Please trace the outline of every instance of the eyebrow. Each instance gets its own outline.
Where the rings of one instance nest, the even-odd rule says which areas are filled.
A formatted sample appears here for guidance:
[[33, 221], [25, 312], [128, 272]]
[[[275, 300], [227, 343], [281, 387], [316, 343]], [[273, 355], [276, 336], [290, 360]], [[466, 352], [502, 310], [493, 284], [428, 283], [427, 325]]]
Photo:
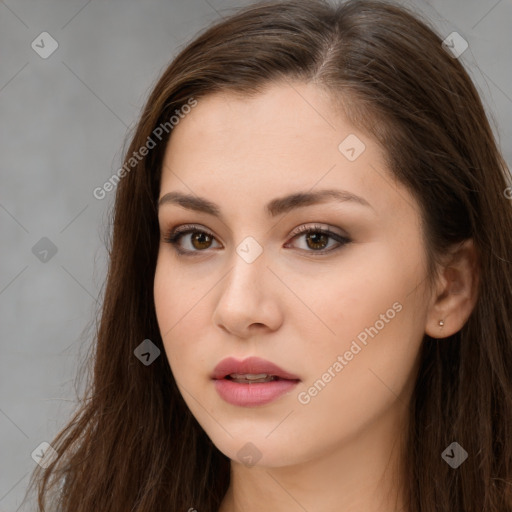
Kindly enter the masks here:
[[[365, 199], [348, 191], [333, 189], [325, 189], [312, 192], [299, 192], [271, 200], [265, 207], [266, 214], [274, 217], [298, 208], [316, 204], [324, 203], [330, 200], [336, 200], [340, 202], [350, 202], [374, 209], [372, 205]], [[158, 208], [165, 204], [176, 204], [184, 208], [209, 214], [217, 217], [222, 218], [220, 207], [216, 204], [206, 199], [195, 195], [185, 194], [178, 192], [169, 192], [160, 198], [158, 204]]]

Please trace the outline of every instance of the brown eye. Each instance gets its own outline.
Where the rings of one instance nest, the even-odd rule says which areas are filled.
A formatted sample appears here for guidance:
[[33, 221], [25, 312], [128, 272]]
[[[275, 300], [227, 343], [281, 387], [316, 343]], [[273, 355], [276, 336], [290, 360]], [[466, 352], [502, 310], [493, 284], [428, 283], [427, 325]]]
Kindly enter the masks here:
[[196, 249], [200, 250], [209, 248], [212, 242], [212, 238], [209, 234], [199, 231], [195, 231], [197, 232], [192, 232], [192, 236], [191, 238], [192, 244]]
[[[305, 247], [298, 247], [303, 251], [320, 255], [326, 254], [337, 250], [352, 241], [348, 238], [333, 232], [329, 229], [325, 229], [320, 226], [302, 226], [295, 235], [292, 240], [299, 239], [305, 240]], [[333, 241], [335, 247], [332, 247], [333, 243], [329, 248], [329, 241]]]
[[164, 241], [173, 245], [179, 254], [191, 254], [203, 252], [211, 247], [215, 237], [210, 233], [192, 226], [181, 226], [180, 228], [173, 231], [164, 237]]
[[323, 249], [328, 245], [329, 236], [324, 233], [315, 232], [313, 233], [308, 233], [306, 236], [307, 245], [312, 249], [318, 250], [319, 249]]

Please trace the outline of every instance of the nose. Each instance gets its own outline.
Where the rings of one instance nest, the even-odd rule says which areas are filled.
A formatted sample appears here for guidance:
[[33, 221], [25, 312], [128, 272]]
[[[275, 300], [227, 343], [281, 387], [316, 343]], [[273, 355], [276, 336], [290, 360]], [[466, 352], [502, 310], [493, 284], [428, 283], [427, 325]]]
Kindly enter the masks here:
[[276, 277], [267, 267], [267, 263], [264, 251], [257, 259], [249, 263], [235, 253], [233, 257], [233, 264], [231, 269], [219, 285], [218, 289], [219, 297], [213, 313], [213, 321], [215, 325], [235, 336], [242, 338], [248, 338], [257, 333], [270, 332], [278, 329], [282, 322], [282, 307], [278, 297], [279, 281]]

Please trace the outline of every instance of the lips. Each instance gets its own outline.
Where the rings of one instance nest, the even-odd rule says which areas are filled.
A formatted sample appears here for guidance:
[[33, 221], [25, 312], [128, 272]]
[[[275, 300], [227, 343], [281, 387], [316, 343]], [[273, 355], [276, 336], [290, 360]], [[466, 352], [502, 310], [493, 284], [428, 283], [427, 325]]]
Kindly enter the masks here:
[[262, 406], [275, 401], [282, 396], [290, 393], [298, 384], [300, 380], [298, 376], [284, 370], [275, 364], [260, 358], [251, 357], [242, 361], [230, 357], [221, 361], [215, 368], [211, 376], [213, 384], [218, 394], [225, 402], [238, 407], [253, 407]]
[[217, 380], [226, 378], [231, 379], [233, 374], [236, 378], [240, 378], [245, 375], [254, 376], [260, 376], [261, 379], [263, 375], [274, 378], [271, 380], [293, 380], [300, 381], [299, 377], [289, 372], [284, 370], [272, 362], [256, 357], [251, 357], [241, 361], [232, 357], [228, 357], [220, 362], [215, 368], [211, 376], [212, 379]]

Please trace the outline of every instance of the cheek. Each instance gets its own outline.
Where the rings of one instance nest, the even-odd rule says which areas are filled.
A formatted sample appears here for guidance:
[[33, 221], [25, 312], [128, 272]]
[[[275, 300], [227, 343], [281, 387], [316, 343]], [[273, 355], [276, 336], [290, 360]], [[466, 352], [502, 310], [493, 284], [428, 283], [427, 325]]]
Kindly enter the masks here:
[[[173, 375], [178, 385], [182, 384], [185, 390], [195, 391], [202, 381], [198, 379], [199, 374], [204, 376], [209, 367], [206, 361], [208, 350], [208, 341], [211, 337], [211, 332], [205, 331], [206, 326], [205, 319], [211, 306], [208, 302], [206, 295], [211, 286], [208, 282], [187, 272], [177, 270], [169, 257], [165, 255], [157, 260], [154, 283], [154, 297], [156, 316], [165, 351]], [[187, 401], [186, 393], [182, 392], [183, 398]]]
[[346, 256], [341, 263], [333, 266], [320, 273], [315, 274], [314, 278], [307, 274], [293, 280], [297, 283], [294, 288], [300, 291], [300, 297], [310, 310], [305, 312], [303, 304], [297, 308], [302, 313], [296, 318], [308, 332], [317, 332], [314, 337], [309, 336], [304, 340], [311, 344], [311, 353], [322, 354], [348, 350], [352, 340], [360, 336], [361, 341], [369, 337], [365, 330], [378, 322], [378, 327], [386, 326], [385, 330], [389, 330], [388, 323], [383, 324], [380, 315], [388, 313], [387, 317], [394, 318], [396, 312], [393, 306], [396, 302], [405, 303], [410, 276], [396, 261], [388, 248], [376, 245], [373, 247], [369, 246], [363, 250], [355, 250]]
[[205, 371], [208, 367], [204, 347], [198, 346], [198, 341], [208, 338], [201, 329], [200, 317], [205, 314], [204, 306], [197, 296], [193, 286], [178, 277], [168, 278], [171, 274], [158, 265], [155, 277], [154, 296], [156, 314], [165, 352], [162, 356], [167, 357], [172, 374], [180, 392], [182, 398], [193, 415], [208, 433], [213, 427], [208, 425], [208, 414], [205, 418], [204, 408], [206, 404], [203, 397], [205, 380], [197, 377], [205, 375]]
[[186, 286], [179, 274], [171, 269], [168, 263], [159, 259], [155, 270], [154, 291], [154, 298], [157, 321], [167, 357], [174, 375], [178, 377], [175, 371], [187, 364], [187, 349], [191, 344], [186, 341], [194, 336], [193, 329], [194, 322], [190, 323], [190, 317], [194, 310], [190, 304], [193, 289], [190, 285]]
[[[415, 284], [421, 276], [411, 255], [410, 264], [402, 264], [393, 251], [367, 251], [367, 258], [347, 265], [331, 275], [329, 281], [322, 279], [323, 293], [311, 297], [314, 308], [323, 323], [316, 322], [316, 328], [303, 326], [302, 332], [312, 334], [303, 336], [305, 351], [310, 362], [307, 382], [301, 388], [311, 399], [308, 409], [337, 406], [351, 408], [356, 412], [378, 408], [387, 401], [394, 398], [392, 389], [398, 394], [407, 382], [413, 370], [423, 335], [420, 293], [422, 288], [418, 288], [417, 293], [412, 293]], [[341, 421], [345, 411], [341, 416], [334, 415]], [[302, 290], [308, 289], [305, 282]]]
[[161, 262], [160, 256], [155, 269], [154, 288], [153, 292], [154, 294], [155, 309], [158, 323], [164, 343], [166, 339], [165, 333], [169, 330], [175, 321], [175, 317], [177, 313], [177, 284], [167, 265]]
[[[410, 304], [403, 304], [402, 308], [377, 334], [372, 328], [375, 322], [350, 327], [351, 332], [363, 333], [367, 336], [365, 345], [355, 336], [340, 336], [338, 340], [320, 350], [310, 350], [310, 369], [307, 379], [294, 396], [296, 414], [295, 421], [301, 427], [294, 432], [296, 444], [315, 451], [316, 444], [312, 441], [320, 430], [324, 440], [320, 442], [328, 447], [354, 436], [384, 416], [396, 406], [400, 411], [405, 411], [415, 379], [415, 365], [421, 340], [421, 334], [414, 337], [410, 320], [413, 310]], [[283, 442], [291, 432], [284, 429], [279, 433]], [[373, 311], [367, 310], [368, 319], [373, 318]], [[345, 327], [340, 323], [340, 331]]]
[[165, 343], [167, 337], [172, 335], [174, 331], [185, 324], [190, 327], [189, 319], [190, 313], [193, 313], [205, 292], [207, 285], [200, 286], [201, 282], [197, 282], [193, 276], [181, 271], [174, 263], [164, 246], [161, 251], [157, 261], [154, 280], [154, 299], [157, 318], [162, 335], [170, 333], [162, 339]]

